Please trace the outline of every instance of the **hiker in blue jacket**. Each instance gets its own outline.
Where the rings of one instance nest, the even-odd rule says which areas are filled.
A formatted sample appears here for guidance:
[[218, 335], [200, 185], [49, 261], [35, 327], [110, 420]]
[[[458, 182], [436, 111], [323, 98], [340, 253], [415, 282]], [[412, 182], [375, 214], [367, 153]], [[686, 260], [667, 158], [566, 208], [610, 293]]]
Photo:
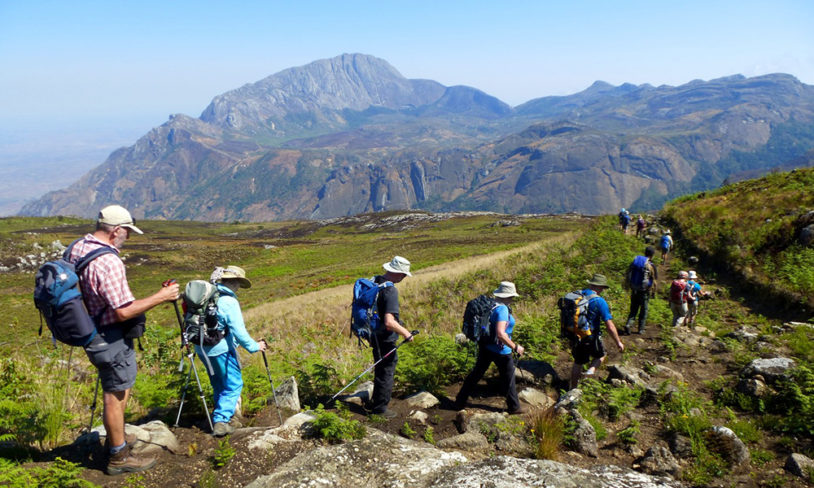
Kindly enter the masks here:
[[225, 338], [213, 346], [203, 346], [195, 345], [196, 352], [205, 364], [204, 354], [209, 358], [213, 371], [209, 376], [214, 398], [213, 427], [213, 436], [220, 437], [232, 433], [236, 428], [241, 426], [234, 416], [239, 402], [243, 384], [241, 369], [236, 346], [241, 346], [251, 353], [265, 350], [268, 344], [262, 339], [256, 341], [249, 336], [244, 323], [241, 309], [236, 294], [238, 289], [252, 287], [243, 269], [237, 266], [216, 269], [211, 279], [215, 282], [220, 295], [217, 302], [218, 323], [226, 332]]
[[649, 299], [655, 295], [656, 289], [657, 271], [651, 261], [655, 253], [655, 249], [651, 246], [647, 246], [645, 250], [644, 256], [638, 255], [629, 266], [626, 276], [626, 281], [631, 293], [630, 309], [624, 330], [624, 335], [629, 335], [633, 324], [638, 313], [638, 334], [644, 333], [649, 307]]
[[668, 255], [673, 245], [673, 240], [671, 236], [671, 231], [667, 228], [662, 236], [660, 242], [661, 255], [661, 259], [663, 264], [667, 262]]
[[699, 282], [699, 278], [694, 270], [690, 270], [688, 273], [687, 290], [687, 306], [688, 310], [685, 319], [685, 324], [690, 327], [694, 327], [696, 318], [698, 311], [699, 300], [703, 297], [709, 296], [709, 292], [703, 291]]
[[590, 361], [590, 365], [584, 374], [588, 376], [593, 376], [606, 359], [606, 354], [601, 335], [601, 322], [605, 322], [607, 329], [620, 351], [624, 351], [624, 345], [619, 336], [611, 315], [610, 309], [605, 299], [600, 296], [609, 286], [606, 277], [601, 274], [595, 274], [587, 282], [590, 287], [582, 291], [582, 295], [589, 298], [588, 312], [588, 319], [591, 325], [591, 334], [579, 340], [572, 349], [572, 354], [574, 361], [571, 374], [570, 387], [575, 389], [583, 374], [584, 367]]
[[483, 377], [490, 365], [494, 362], [498, 369], [500, 382], [500, 392], [506, 399], [508, 414], [526, 414], [526, 409], [520, 405], [516, 390], [515, 379], [515, 367], [511, 352], [517, 353], [521, 357], [524, 353], [524, 348], [512, 340], [512, 334], [515, 323], [515, 319], [509, 307], [514, 298], [518, 296], [514, 283], [504, 280], [493, 293], [495, 300], [495, 305], [492, 309], [489, 320], [491, 328], [496, 331], [498, 343], [490, 342], [479, 342], [479, 351], [475, 366], [465, 380], [455, 400], [454, 409], [459, 410], [465, 407], [468, 399], [478, 382]]

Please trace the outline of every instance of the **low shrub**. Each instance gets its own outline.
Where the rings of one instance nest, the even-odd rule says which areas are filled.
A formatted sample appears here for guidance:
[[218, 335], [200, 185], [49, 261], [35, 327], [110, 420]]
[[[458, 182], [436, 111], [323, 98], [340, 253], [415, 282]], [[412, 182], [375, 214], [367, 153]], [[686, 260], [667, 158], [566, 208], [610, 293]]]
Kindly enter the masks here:
[[324, 439], [329, 443], [336, 444], [351, 440], [361, 439], [366, 435], [367, 431], [364, 425], [358, 421], [353, 419], [348, 411], [340, 406], [335, 413], [324, 410], [323, 404], [319, 404], [313, 412], [316, 416], [313, 426], [318, 436]]

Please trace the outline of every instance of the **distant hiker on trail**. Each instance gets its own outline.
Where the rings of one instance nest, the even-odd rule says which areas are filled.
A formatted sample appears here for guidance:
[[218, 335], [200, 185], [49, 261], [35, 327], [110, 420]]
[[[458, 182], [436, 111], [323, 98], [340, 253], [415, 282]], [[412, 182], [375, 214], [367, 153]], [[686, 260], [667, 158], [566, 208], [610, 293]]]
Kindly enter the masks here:
[[671, 231], [668, 229], [664, 231], [664, 232], [660, 239], [661, 259], [663, 264], [667, 262], [668, 255], [673, 245], [673, 240], [671, 236]]
[[117, 204], [103, 208], [98, 215], [95, 231], [78, 241], [72, 248], [69, 260], [75, 262], [92, 251], [105, 246], [112, 248], [114, 252], [102, 255], [91, 262], [80, 274], [80, 285], [85, 304], [99, 332], [85, 348], [86, 355], [97, 369], [103, 392], [103, 418], [109, 455], [106, 470], [109, 475], [141, 471], [151, 468], [156, 462], [156, 458], [136, 456], [130, 452], [131, 446], [126, 440], [124, 415], [128, 398], [136, 379], [137, 369], [133, 338], [139, 336], [131, 332], [131, 326], [144, 323], [144, 313], [160, 304], [176, 300], [179, 296], [179, 284], [169, 284], [147, 298], [136, 299], [129, 288], [124, 264], [119, 256], [119, 250], [132, 233], [143, 234], [127, 210]]
[[[403, 337], [405, 341], [412, 341], [412, 333], [401, 325], [399, 314], [399, 299], [398, 292], [395, 286], [383, 287], [377, 298], [378, 317], [382, 317], [384, 328], [380, 328], [374, 331], [371, 344], [375, 361], [379, 361], [392, 350], [396, 349], [396, 343], [399, 336]], [[377, 364], [374, 370], [374, 387], [372, 397], [368, 405], [370, 412], [388, 418], [392, 418], [397, 414], [388, 408], [392, 393], [395, 369], [398, 361], [397, 350]], [[389, 282], [396, 284], [402, 281], [406, 276], [413, 276], [410, 272], [410, 261], [400, 256], [396, 256], [388, 263], [382, 264], [386, 274], [374, 277], [374, 282], [378, 284]]]
[[196, 352], [204, 364], [211, 364], [212, 372], [208, 375], [213, 389], [214, 407], [212, 422], [214, 422], [213, 434], [216, 438], [230, 434], [237, 428], [242, 426], [235, 416], [243, 385], [241, 369], [237, 349], [238, 344], [251, 353], [266, 350], [267, 345], [264, 339], [255, 340], [250, 337], [245, 326], [240, 305], [236, 295], [239, 288], [251, 288], [251, 282], [242, 268], [230, 265], [224, 268], [217, 268], [210, 279], [215, 283], [219, 294], [217, 301], [217, 316], [218, 326], [225, 334], [222, 340], [213, 346], [206, 346], [195, 345]]
[[570, 385], [572, 389], [576, 387], [583, 374], [584, 365], [590, 362], [590, 366], [584, 374], [588, 376], [593, 376], [606, 359], [606, 354], [601, 335], [601, 322], [605, 322], [607, 329], [620, 351], [624, 351], [624, 347], [613, 321], [609, 306], [605, 300], [600, 295], [609, 287], [606, 277], [601, 274], [595, 274], [587, 282], [590, 287], [582, 291], [583, 296], [589, 297], [588, 316], [591, 327], [591, 334], [579, 340], [572, 349], [572, 355], [575, 361], [572, 368]]
[[709, 293], [702, 290], [696, 271], [690, 270], [688, 274], [687, 288], [688, 290], [687, 302], [688, 310], [684, 323], [690, 327], [694, 327], [698, 309], [699, 301], [702, 297], [709, 296]]
[[624, 208], [622, 208], [618, 215], [619, 219], [619, 223], [621, 228], [624, 233], [627, 233], [627, 229], [631, 219], [629, 212]]
[[638, 217], [636, 224], [636, 237], [639, 238], [644, 236], [646, 225], [647, 227], [647, 222], [641, 214]]
[[524, 347], [512, 341], [512, 333], [516, 322], [510, 308], [514, 298], [518, 296], [514, 283], [504, 280], [493, 293], [495, 300], [495, 305], [492, 309], [489, 320], [489, 328], [495, 332], [496, 341], [480, 341], [477, 360], [473, 369], [465, 380], [455, 400], [455, 410], [464, 409], [468, 399], [477, 383], [483, 376], [493, 361], [498, 369], [500, 382], [500, 392], [506, 399], [508, 414], [526, 414], [526, 409], [520, 405], [516, 390], [515, 379], [515, 366], [512, 356], [513, 352], [520, 356], [524, 354]]
[[638, 334], [644, 333], [649, 306], [649, 299], [655, 295], [656, 288], [657, 272], [656, 268], [651, 261], [655, 253], [655, 249], [651, 246], [647, 246], [645, 250], [644, 256], [637, 256], [629, 266], [626, 276], [626, 282], [630, 289], [631, 297], [629, 313], [624, 330], [625, 335], [629, 335], [632, 326], [638, 313]]
[[675, 327], [681, 324], [687, 315], [688, 310], [687, 299], [687, 281], [688, 275], [687, 271], [680, 271], [677, 277], [672, 283], [670, 289], [669, 303], [673, 316], [672, 326]]

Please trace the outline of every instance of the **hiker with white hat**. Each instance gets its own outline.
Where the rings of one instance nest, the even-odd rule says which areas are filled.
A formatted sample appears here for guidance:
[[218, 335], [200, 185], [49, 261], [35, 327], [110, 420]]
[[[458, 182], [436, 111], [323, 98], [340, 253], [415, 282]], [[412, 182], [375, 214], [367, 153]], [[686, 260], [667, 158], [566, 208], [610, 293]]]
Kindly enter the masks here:
[[670, 229], [666, 229], [661, 237], [660, 242], [660, 246], [662, 263], [666, 264], [669, 252], [672, 248], [674, 243], [672, 238]]
[[699, 301], [701, 297], [705, 297], [709, 296], [709, 293], [702, 290], [697, 273], [693, 270], [688, 271], [687, 286], [687, 313], [684, 322], [688, 327], [695, 327], [695, 322], [698, 312]]
[[689, 276], [688, 271], [679, 271], [676, 279], [670, 284], [669, 305], [673, 315], [672, 327], [678, 326], [685, 322], [688, 311], [688, 287], [687, 280]]
[[[384, 286], [378, 294], [377, 299], [377, 312], [384, 326], [374, 331], [371, 342], [374, 359], [377, 363], [374, 369], [374, 386], [372, 395], [368, 406], [370, 413], [389, 418], [395, 417], [395, 413], [388, 408], [392, 393], [395, 371], [398, 360], [396, 343], [400, 335], [406, 341], [412, 341], [412, 333], [402, 325], [399, 316], [399, 300], [398, 291], [395, 286]], [[412, 276], [410, 269], [411, 263], [402, 256], [394, 256], [391, 261], [383, 264], [384, 275], [375, 276], [373, 281], [377, 284], [383, 284], [389, 282], [394, 285], [400, 282], [406, 277]]]
[[[572, 389], [576, 387], [583, 374], [587, 376], [593, 376], [606, 359], [606, 354], [601, 335], [601, 322], [605, 322], [606, 328], [620, 351], [624, 352], [624, 347], [614, 323], [609, 306], [605, 299], [600, 296], [609, 286], [607, 279], [603, 274], [594, 274], [591, 279], [587, 280], [588, 288], [581, 292], [583, 296], [589, 300], [587, 311], [587, 316], [590, 326], [590, 333], [576, 342], [572, 349], [572, 354], [574, 361], [571, 374], [570, 385]], [[590, 362], [589, 368], [583, 372], [584, 366]]]
[[238, 344], [251, 353], [266, 350], [267, 345], [264, 339], [254, 340], [248, 335], [236, 293], [241, 288], [250, 288], [252, 284], [241, 267], [230, 265], [223, 268], [217, 267], [210, 277], [210, 281], [215, 283], [218, 291], [217, 308], [218, 327], [225, 335], [217, 344], [210, 346], [195, 345], [196, 352], [204, 364], [211, 364], [212, 370], [208, 372], [213, 391], [214, 407], [212, 418], [213, 424], [213, 436], [218, 437], [227, 435], [242, 426], [235, 416], [243, 385], [241, 367], [237, 351]]
[[111, 250], [91, 261], [80, 273], [79, 282], [85, 306], [97, 329], [97, 333], [84, 348], [87, 356], [97, 369], [103, 393], [103, 422], [105, 427], [108, 460], [106, 470], [110, 475], [141, 471], [151, 468], [156, 462], [156, 458], [136, 455], [130, 452], [131, 445], [126, 441], [124, 414], [131, 389], [135, 384], [137, 368], [133, 339], [139, 336], [143, 329], [134, 334], [129, 325], [137, 322], [144, 323], [144, 313], [158, 305], [179, 299], [179, 285], [169, 282], [148, 298], [136, 299], [130, 290], [124, 264], [119, 256], [119, 250], [132, 233], [143, 234], [128, 211], [119, 205], [111, 205], [103, 208], [98, 214], [95, 231], [76, 241], [70, 248], [68, 260], [74, 263], [95, 250], [107, 247]]
[[514, 282], [504, 281], [493, 292], [495, 303], [491, 311], [489, 319], [489, 326], [496, 334], [490, 334], [495, 340], [483, 341], [479, 342], [478, 356], [474, 367], [465, 380], [456, 398], [454, 407], [458, 410], [462, 409], [466, 406], [467, 400], [491, 364], [495, 363], [499, 373], [500, 393], [506, 398], [507, 410], [509, 414], [523, 414], [528, 411], [520, 405], [516, 390], [515, 377], [515, 366], [512, 356], [513, 352], [520, 356], [524, 354], [525, 348], [512, 340], [512, 333], [516, 322], [510, 307], [515, 297], [519, 297]]

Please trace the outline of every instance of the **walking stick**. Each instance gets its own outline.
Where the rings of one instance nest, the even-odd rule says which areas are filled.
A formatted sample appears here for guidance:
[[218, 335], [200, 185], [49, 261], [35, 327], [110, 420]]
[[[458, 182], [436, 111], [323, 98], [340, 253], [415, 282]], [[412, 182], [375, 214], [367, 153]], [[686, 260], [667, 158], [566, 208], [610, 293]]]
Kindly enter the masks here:
[[97, 400], [100, 383], [100, 377], [98, 374], [96, 383], [94, 396], [92, 404], [90, 408], [91, 412], [88, 430], [88, 433], [90, 433], [92, 429], [92, 425], [97, 404]]
[[[364, 375], [370, 371], [382, 361], [386, 358], [392, 354], [405, 343], [408, 342], [408, 338], [406, 338], [378, 360], [355, 378], [343, 388], [331, 397], [330, 401], [334, 400], [343, 392], [357, 381]], [[415, 335], [419, 334], [419, 330], [413, 330], [409, 339], [412, 339]]]
[[267, 376], [270, 383], [279, 419], [281, 426], [283, 423], [283, 421], [278, 401], [276, 395], [276, 393], [270, 373], [266, 355], [265, 350], [261, 351], [265, 368], [267, 372]]

